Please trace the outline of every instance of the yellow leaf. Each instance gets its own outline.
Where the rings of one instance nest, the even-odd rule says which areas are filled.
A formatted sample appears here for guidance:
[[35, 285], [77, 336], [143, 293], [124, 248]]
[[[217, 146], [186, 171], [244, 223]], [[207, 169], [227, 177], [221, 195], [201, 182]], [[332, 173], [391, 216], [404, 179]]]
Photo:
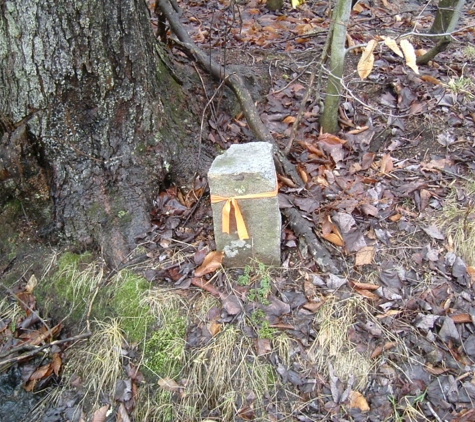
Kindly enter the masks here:
[[411, 68], [416, 74], [419, 74], [418, 67], [416, 63], [416, 56], [414, 48], [412, 44], [406, 39], [401, 39], [400, 44], [402, 51], [403, 51], [407, 66]]
[[361, 79], [365, 79], [371, 72], [373, 68], [374, 62], [374, 56], [373, 52], [378, 43], [375, 39], [370, 40], [365, 48], [357, 66], [357, 70], [359, 75]]
[[401, 50], [394, 39], [390, 37], [383, 37], [384, 41], [385, 44], [395, 53], [399, 56], [401, 57], [405, 57], [404, 56]]
[[293, 9], [296, 9], [297, 7], [305, 2], [305, 0], [291, 0], [291, 5]]
[[360, 411], [365, 412], [370, 410], [370, 408], [364, 396], [360, 393], [356, 391], [351, 391], [350, 396], [350, 408], [358, 408]]

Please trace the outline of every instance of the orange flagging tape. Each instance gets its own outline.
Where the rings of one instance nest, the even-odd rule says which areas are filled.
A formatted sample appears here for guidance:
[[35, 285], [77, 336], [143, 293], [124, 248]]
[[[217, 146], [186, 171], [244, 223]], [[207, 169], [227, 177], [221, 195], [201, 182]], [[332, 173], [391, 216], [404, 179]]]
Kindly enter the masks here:
[[276, 183], [276, 188], [274, 191], [263, 193], [243, 195], [231, 197], [225, 197], [217, 195], [211, 195], [211, 202], [212, 204], [226, 201], [222, 211], [222, 231], [225, 233], [230, 234], [230, 216], [231, 210], [233, 207], [235, 216], [237, 229], [239, 237], [242, 240], [249, 239], [249, 237], [241, 210], [237, 200], [248, 199], [267, 198], [276, 196], [278, 192], [278, 186]]

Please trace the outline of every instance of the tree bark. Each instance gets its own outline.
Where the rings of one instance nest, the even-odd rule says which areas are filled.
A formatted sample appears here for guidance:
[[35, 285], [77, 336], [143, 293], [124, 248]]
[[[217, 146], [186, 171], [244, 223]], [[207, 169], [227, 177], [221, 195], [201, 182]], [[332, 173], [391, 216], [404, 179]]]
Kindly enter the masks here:
[[197, 127], [186, 105], [183, 91], [161, 59], [162, 54], [152, 34], [145, 2], [141, 0], [85, 0], [74, 2], [63, 0], [33, 0], [11, 1], [5, 0], [0, 2], [0, 202], [10, 193], [26, 189], [29, 179], [26, 175], [34, 167], [34, 176], [40, 175], [49, 187], [46, 194], [52, 204], [52, 222], [68, 239], [88, 247], [99, 246], [112, 264], [120, 263], [134, 244], [135, 237], [148, 229], [150, 202], [167, 172], [181, 174], [183, 179], [196, 170], [188, 165], [194, 152], [192, 130]]
[[346, 51], [345, 47], [347, 28], [352, 8], [352, 4], [351, 0], [337, 0], [335, 8], [332, 14], [334, 21], [331, 35], [330, 70], [325, 94], [324, 109], [320, 121], [323, 131], [327, 133], [337, 133], [339, 130], [338, 115], [341, 96], [341, 80], [343, 76], [344, 66], [344, 62]]

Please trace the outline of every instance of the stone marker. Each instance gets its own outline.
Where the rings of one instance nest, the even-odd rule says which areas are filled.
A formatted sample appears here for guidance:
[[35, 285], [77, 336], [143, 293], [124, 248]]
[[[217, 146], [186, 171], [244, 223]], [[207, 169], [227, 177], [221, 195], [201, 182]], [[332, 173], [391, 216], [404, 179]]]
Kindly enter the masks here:
[[224, 252], [224, 264], [230, 266], [244, 266], [253, 258], [265, 264], [280, 265], [280, 248], [281, 218], [279, 210], [277, 194], [277, 179], [273, 159], [272, 144], [264, 142], [253, 142], [248, 144], [238, 145], [233, 145], [223, 154], [215, 159], [208, 174], [214, 222], [214, 228], [217, 250]]

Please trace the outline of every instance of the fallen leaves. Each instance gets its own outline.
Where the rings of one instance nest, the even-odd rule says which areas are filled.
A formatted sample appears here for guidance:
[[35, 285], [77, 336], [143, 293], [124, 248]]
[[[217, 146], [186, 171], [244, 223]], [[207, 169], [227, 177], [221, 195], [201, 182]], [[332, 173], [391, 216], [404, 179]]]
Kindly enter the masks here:
[[204, 260], [200, 267], [195, 270], [195, 277], [201, 277], [205, 275], [215, 271], [221, 267], [224, 255], [223, 252], [215, 251], [210, 251]]

